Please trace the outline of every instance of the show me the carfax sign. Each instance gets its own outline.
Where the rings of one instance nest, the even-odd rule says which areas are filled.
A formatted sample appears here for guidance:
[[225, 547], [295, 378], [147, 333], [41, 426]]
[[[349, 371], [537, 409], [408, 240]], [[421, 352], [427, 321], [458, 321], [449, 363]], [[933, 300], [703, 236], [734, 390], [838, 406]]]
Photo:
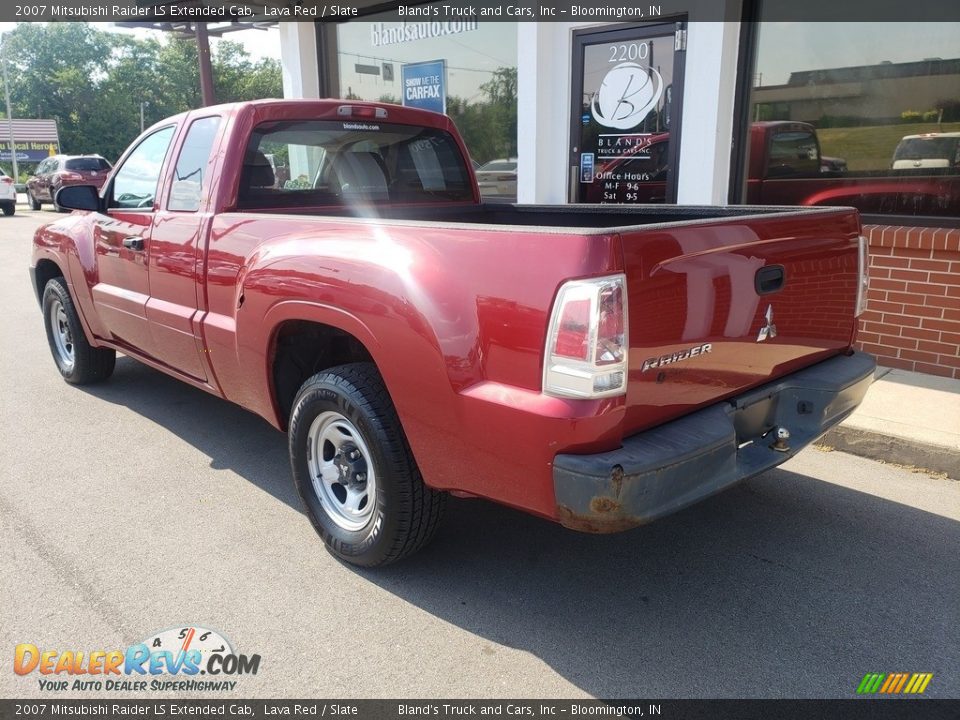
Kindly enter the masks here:
[[440, 113], [446, 113], [446, 64], [444, 60], [430, 61], [406, 64], [402, 66], [402, 104], [406, 106], [429, 110]]

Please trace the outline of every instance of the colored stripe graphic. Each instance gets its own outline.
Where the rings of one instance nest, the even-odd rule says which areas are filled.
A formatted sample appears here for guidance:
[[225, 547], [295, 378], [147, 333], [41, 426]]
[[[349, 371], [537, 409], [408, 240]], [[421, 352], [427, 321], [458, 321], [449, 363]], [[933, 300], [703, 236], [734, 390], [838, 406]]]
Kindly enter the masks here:
[[933, 678], [933, 673], [866, 673], [857, 688], [857, 694], [872, 694], [876, 693], [885, 694], [923, 694]]
[[914, 674], [904, 691], [905, 693], [914, 694], [922, 694], [926, 689], [932, 679], [933, 675], [930, 673], [922, 673], [918, 674]]
[[857, 694], [871, 694], [877, 692], [881, 683], [885, 678], [886, 674], [871, 673], [867, 673], [862, 680], [857, 690]]

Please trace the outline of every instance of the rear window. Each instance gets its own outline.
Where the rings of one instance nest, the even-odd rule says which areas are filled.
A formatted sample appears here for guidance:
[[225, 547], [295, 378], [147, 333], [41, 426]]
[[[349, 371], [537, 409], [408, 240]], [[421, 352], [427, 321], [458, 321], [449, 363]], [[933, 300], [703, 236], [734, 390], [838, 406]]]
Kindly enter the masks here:
[[954, 161], [957, 155], [960, 138], [952, 137], [942, 138], [904, 138], [898, 145], [894, 154], [894, 160], [912, 160], [939, 159]]
[[774, 134], [771, 140], [769, 155], [768, 177], [775, 177], [816, 174], [820, 172], [819, 154], [817, 141], [815, 135], [806, 131], [788, 131]]
[[65, 160], [65, 169], [75, 171], [91, 171], [110, 170], [110, 165], [104, 158], [87, 157], [82, 158], [76, 158]]
[[409, 203], [447, 201], [469, 201], [473, 199], [471, 180], [458, 146], [450, 134], [440, 130], [368, 121], [311, 121], [280, 121], [261, 124], [255, 128], [245, 155], [238, 196], [239, 208], [286, 208], [383, 203]]

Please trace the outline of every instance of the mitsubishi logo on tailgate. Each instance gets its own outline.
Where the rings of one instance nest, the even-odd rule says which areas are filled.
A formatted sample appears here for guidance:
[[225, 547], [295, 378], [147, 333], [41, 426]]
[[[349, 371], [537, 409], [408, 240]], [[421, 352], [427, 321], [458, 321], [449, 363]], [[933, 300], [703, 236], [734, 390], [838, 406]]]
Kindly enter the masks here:
[[768, 305], [765, 315], [766, 324], [760, 329], [756, 342], [762, 342], [768, 339], [776, 337], [777, 333], [776, 326], [773, 322], [773, 312], [772, 305]]

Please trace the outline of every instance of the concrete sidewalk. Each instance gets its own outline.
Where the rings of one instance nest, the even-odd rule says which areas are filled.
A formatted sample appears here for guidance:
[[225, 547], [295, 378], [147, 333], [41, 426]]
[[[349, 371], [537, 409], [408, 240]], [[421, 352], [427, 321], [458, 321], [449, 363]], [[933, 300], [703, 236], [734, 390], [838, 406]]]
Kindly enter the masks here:
[[887, 462], [927, 469], [942, 473], [953, 479], [960, 479], [960, 381], [896, 369], [878, 367], [876, 379], [861, 405], [848, 419], [825, 435], [819, 443], [845, 452]]

